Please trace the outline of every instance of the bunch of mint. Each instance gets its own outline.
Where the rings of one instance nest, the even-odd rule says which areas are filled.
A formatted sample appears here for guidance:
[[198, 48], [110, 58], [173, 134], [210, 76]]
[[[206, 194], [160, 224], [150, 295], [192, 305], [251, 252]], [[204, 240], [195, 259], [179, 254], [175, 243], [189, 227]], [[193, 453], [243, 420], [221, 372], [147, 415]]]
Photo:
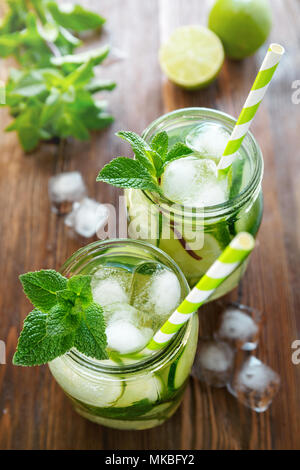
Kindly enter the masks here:
[[56, 138], [74, 137], [80, 140], [88, 140], [92, 130], [99, 130], [109, 125], [114, 120], [106, 111], [106, 102], [97, 100], [93, 95], [101, 90], [113, 90], [116, 84], [112, 81], [97, 79], [93, 68], [102, 62], [110, 52], [108, 46], [76, 54], [75, 49], [82, 44], [81, 40], [75, 35], [87, 30], [99, 29], [105, 21], [102, 17], [77, 5], [64, 4], [58, 5], [55, 1], [43, 0], [6, 0], [10, 8], [0, 27], [0, 57], [6, 57], [13, 55], [20, 64], [22, 69], [12, 69], [6, 88], [6, 105], [10, 107], [11, 114], [15, 119], [6, 131], [16, 131], [25, 151], [33, 151], [41, 140], [49, 140]]
[[25, 319], [24, 326], [19, 339], [17, 349], [13, 359], [14, 365], [31, 366], [44, 364], [64, 354], [73, 347], [84, 354], [99, 360], [108, 359], [106, 351], [107, 341], [105, 331], [105, 324], [102, 307], [93, 301], [91, 289], [91, 275], [76, 275], [68, 279], [53, 270], [42, 270], [37, 272], [30, 272], [20, 276], [24, 291], [35, 308]]
[[115, 134], [130, 143], [135, 156], [134, 160], [127, 157], [117, 157], [103, 167], [98, 176], [96, 181], [102, 181], [118, 187], [141, 189], [161, 193], [160, 182], [160, 178], [164, 171], [167, 164], [176, 159], [182, 158], [192, 154], [192, 149], [184, 144], [179, 142], [175, 144], [169, 149], [169, 143], [168, 134], [164, 131], [155, 135], [149, 144], [141, 137], [135, 133], [127, 131], [121, 131]]

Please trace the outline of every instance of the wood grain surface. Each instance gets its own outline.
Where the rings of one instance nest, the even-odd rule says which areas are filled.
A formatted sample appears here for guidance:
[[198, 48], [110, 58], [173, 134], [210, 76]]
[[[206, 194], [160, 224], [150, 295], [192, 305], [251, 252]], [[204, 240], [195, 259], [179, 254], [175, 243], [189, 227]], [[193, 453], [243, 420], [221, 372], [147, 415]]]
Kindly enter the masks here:
[[[128, 129], [140, 132], [154, 119], [166, 111], [188, 106], [214, 107], [237, 117], [266, 50], [266, 44], [256, 55], [241, 62], [226, 61], [218, 80], [207, 89], [199, 92], [186, 92], [170, 84], [162, 75], [157, 59], [159, 45], [177, 25], [195, 23], [205, 24], [210, 1], [188, 0], [95, 0], [82, 2], [108, 18], [104, 35], [109, 42], [127, 54], [127, 59], [105, 68], [103, 74], [118, 81], [118, 88], [108, 96], [110, 108], [116, 119], [115, 124], [103, 132], [93, 135], [90, 143], [67, 142], [61, 149], [54, 145], [43, 145], [33, 154], [25, 156], [14, 134], [2, 131], [9, 121], [7, 109], [0, 111], [1, 148], [0, 153], [0, 215], [1, 256], [0, 339], [6, 342], [7, 364], [0, 366], [0, 449], [292, 449], [300, 449], [300, 365], [293, 365], [291, 343], [300, 337], [300, 174], [299, 153], [300, 105], [292, 104], [292, 82], [300, 78], [300, 4], [298, 0], [272, 0], [274, 24], [270, 40], [283, 44], [287, 51], [265, 99], [256, 116], [252, 130], [261, 146], [265, 161], [264, 193], [265, 209], [258, 244], [243, 282], [229, 297], [261, 310], [265, 316], [258, 353], [259, 357], [280, 373], [282, 381], [281, 389], [269, 411], [259, 415], [245, 408], [223, 389], [210, 389], [191, 377], [182, 405], [174, 417], [161, 427], [146, 431], [115, 431], [91, 423], [76, 415], [67, 399], [52, 378], [47, 367], [31, 368], [12, 367], [11, 361], [22, 322], [31, 307], [22, 292], [18, 277], [19, 273], [42, 268], [57, 268], [76, 250], [88, 242], [83, 239], [70, 237], [62, 219], [51, 213], [47, 191], [48, 178], [61, 171], [80, 170], [88, 185], [90, 196], [104, 202], [117, 203], [119, 191], [107, 185], [94, 182], [98, 171], [113, 156], [129, 153], [128, 146], [114, 135], [117, 130]], [[209, 335], [217, 320], [216, 308], [213, 302], [201, 310], [200, 335]], [[0, 79], [5, 78], [12, 63], [0, 61]]]

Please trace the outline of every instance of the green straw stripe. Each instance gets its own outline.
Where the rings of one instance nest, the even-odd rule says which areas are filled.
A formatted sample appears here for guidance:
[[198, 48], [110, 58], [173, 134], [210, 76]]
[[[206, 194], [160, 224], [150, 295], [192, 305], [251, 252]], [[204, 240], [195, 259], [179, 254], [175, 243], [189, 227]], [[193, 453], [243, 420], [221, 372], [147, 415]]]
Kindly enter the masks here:
[[169, 340], [163, 343], [158, 343], [153, 339], [151, 339], [151, 340], [147, 346], [147, 349], [153, 350], [157, 350], [162, 348], [168, 344], [169, 342]]
[[223, 154], [224, 156], [233, 154], [234, 153], [239, 149], [244, 138], [244, 136], [241, 137], [241, 138], [233, 140], [229, 140], [226, 146], [225, 150]]
[[278, 63], [273, 66], [273, 67], [263, 70], [258, 74], [256, 79], [253, 85], [252, 90], [256, 90], [264, 87], [270, 82], [275, 72], [279, 62]]
[[169, 334], [177, 332], [180, 328], [181, 328], [182, 324], [175, 324], [168, 322], [161, 327], [160, 331], [166, 334]]
[[241, 261], [251, 251], [247, 250], [239, 250], [231, 247], [231, 251], [225, 251], [220, 255], [219, 260], [221, 262], [226, 263], [224, 264], [231, 263], [235, 263]]
[[236, 124], [237, 125], [244, 124], [252, 120], [254, 117], [259, 106], [261, 102], [261, 101], [256, 104], [252, 106], [244, 108], [243, 109], [240, 115]]
[[222, 277], [218, 279], [212, 278], [208, 276], [205, 274], [201, 279], [197, 285], [197, 288], [200, 290], [209, 290], [216, 289], [219, 285], [224, 279], [223, 277]]
[[192, 303], [185, 299], [180, 305], [177, 309], [178, 312], [183, 314], [187, 314], [192, 313], [198, 308], [198, 304]]

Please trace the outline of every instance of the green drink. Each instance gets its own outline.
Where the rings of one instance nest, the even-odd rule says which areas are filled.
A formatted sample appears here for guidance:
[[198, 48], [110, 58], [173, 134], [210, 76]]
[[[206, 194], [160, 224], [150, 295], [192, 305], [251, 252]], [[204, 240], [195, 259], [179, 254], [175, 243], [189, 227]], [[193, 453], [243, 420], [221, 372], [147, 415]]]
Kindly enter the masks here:
[[118, 240], [105, 242], [96, 242], [78, 251], [63, 265], [62, 274], [69, 278], [79, 274], [91, 276], [91, 287], [94, 301], [102, 304], [106, 326], [108, 360], [96, 360], [81, 353], [75, 348], [50, 362], [49, 367], [55, 378], [73, 403], [77, 412], [88, 419], [100, 424], [120, 429], [145, 429], [161, 424], [174, 413], [180, 404], [194, 358], [198, 335], [198, 317], [194, 314], [185, 327], [181, 329], [170, 344], [164, 349], [150, 356], [138, 354], [187, 294], [189, 289], [183, 274], [174, 262], [160, 250], [143, 242], [128, 240]]
[[[181, 268], [192, 287], [217, 258], [235, 235], [241, 231], [246, 231], [255, 236], [260, 226], [263, 208], [261, 185], [263, 170], [263, 160], [259, 146], [251, 134], [247, 134], [230, 170], [225, 176], [218, 178], [216, 174], [216, 164], [221, 156], [235, 123], [232, 117], [218, 111], [202, 108], [189, 108], [172, 112], [159, 118], [144, 131], [143, 138], [150, 144], [158, 133], [164, 131], [168, 134], [170, 148], [179, 142], [188, 145], [190, 149], [190, 155], [169, 161], [159, 179], [161, 194], [153, 191], [134, 189], [126, 189], [126, 193], [129, 221], [129, 236], [141, 238], [156, 245], [169, 254]], [[212, 298], [220, 297], [235, 287], [246, 269], [245, 262], [220, 287]]]

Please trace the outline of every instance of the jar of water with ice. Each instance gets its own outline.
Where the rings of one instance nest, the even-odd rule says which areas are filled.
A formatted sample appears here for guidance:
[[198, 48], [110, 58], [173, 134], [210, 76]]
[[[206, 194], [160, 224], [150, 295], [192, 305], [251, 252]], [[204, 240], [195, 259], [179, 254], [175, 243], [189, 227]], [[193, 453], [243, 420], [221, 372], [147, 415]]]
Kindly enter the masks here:
[[194, 358], [196, 349], [198, 334], [198, 317], [195, 313], [165, 348], [150, 355], [143, 355], [143, 350], [149, 340], [186, 296], [189, 290], [188, 284], [181, 270], [167, 254], [145, 242], [130, 240], [116, 240], [93, 243], [75, 253], [65, 264], [62, 269], [62, 274], [68, 277], [78, 274], [90, 274], [94, 301], [102, 305], [106, 322], [107, 350], [109, 359], [101, 361], [86, 356], [74, 349], [49, 363], [50, 371], [72, 402], [77, 412], [91, 421], [107, 426], [120, 429], [146, 429], [161, 424], [174, 413], [180, 404]]
[[[143, 133], [143, 138], [149, 143], [160, 131], [166, 131], [169, 138], [169, 147], [177, 143], [183, 143], [189, 146], [191, 153], [183, 158], [175, 158], [167, 164], [160, 179], [161, 194], [135, 189], [125, 190], [129, 220], [129, 237], [144, 239], [161, 248], [173, 258], [182, 270], [191, 287], [197, 282], [238, 232], [246, 231], [255, 236], [261, 223], [263, 207], [261, 185], [263, 173], [263, 160], [260, 148], [252, 134], [248, 132], [241, 147], [236, 153], [234, 161], [228, 173], [222, 176], [217, 171], [217, 166], [235, 123], [232, 117], [217, 110], [202, 108], [188, 108], [172, 112], [161, 117], [152, 123]], [[210, 300], [225, 294], [236, 286], [246, 267], [246, 261], [219, 287]]]

